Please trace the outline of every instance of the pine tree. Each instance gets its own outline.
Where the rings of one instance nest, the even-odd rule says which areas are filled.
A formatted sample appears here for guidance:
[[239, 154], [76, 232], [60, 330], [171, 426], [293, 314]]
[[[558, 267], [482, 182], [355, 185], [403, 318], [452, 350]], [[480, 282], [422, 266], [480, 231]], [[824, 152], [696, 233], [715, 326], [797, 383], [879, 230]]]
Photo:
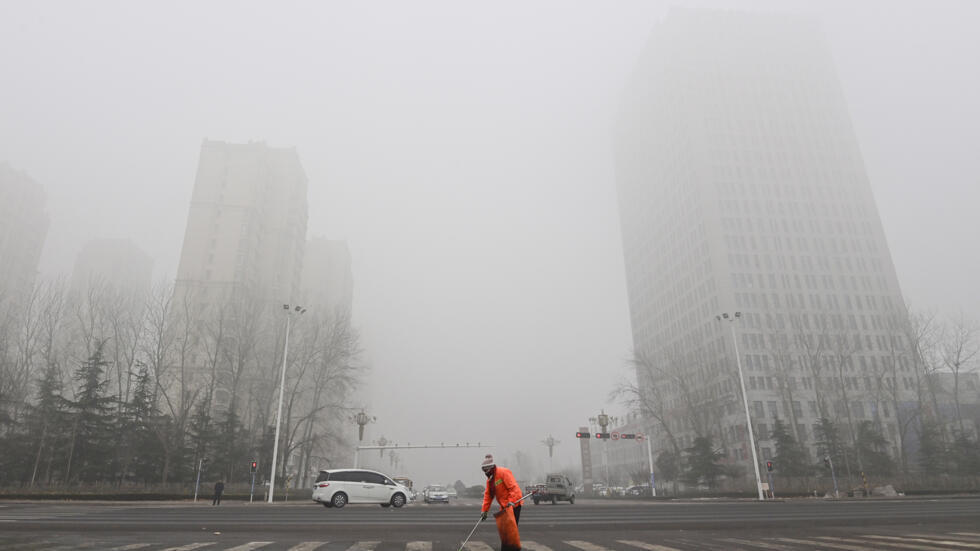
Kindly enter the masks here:
[[817, 448], [818, 454], [821, 458], [828, 456], [831, 458], [835, 466], [839, 469], [844, 466], [846, 461], [845, 457], [847, 452], [846, 448], [839, 434], [839, 430], [832, 421], [825, 417], [820, 419], [815, 427], [815, 443]]
[[938, 425], [933, 419], [922, 419], [919, 429], [919, 454], [918, 461], [920, 469], [927, 474], [935, 474], [948, 473], [947, 464], [947, 450], [944, 448], [942, 434]]
[[107, 381], [105, 374], [107, 363], [103, 356], [105, 341], [101, 341], [89, 359], [80, 364], [73, 376], [79, 386], [75, 401], [68, 401], [71, 434], [65, 476], [66, 481], [94, 482], [102, 480], [114, 473], [114, 459], [118, 441], [117, 423], [113, 414], [113, 404], [117, 403], [115, 397], [106, 395]]
[[809, 475], [812, 470], [805, 451], [782, 421], [777, 419], [772, 430], [771, 437], [775, 442], [776, 454], [773, 460], [777, 467], [779, 474], [790, 477], [805, 476]]
[[144, 483], [152, 478], [159, 469], [160, 458], [162, 454], [162, 447], [154, 432], [153, 423], [160, 421], [154, 400], [152, 382], [148, 367], [142, 363], [138, 363], [138, 370], [131, 399], [123, 407], [120, 454], [119, 461], [121, 469], [120, 474], [120, 482], [131, 477]]
[[30, 486], [34, 486], [39, 479], [49, 480], [50, 468], [59, 445], [64, 443], [65, 410], [66, 402], [62, 395], [63, 389], [60, 370], [57, 364], [51, 363], [46, 368], [38, 383], [37, 402], [31, 409], [28, 419], [28, 437], [31, 442], [32, 464], [30, 478]]
[[863, 465], [866, 474], [880, 477], [894, 474], [897, 465], [887, 452], [889, 442], [885, 438], [879, 426], [871, 421], [863, 421], [857, 427], [858, 436], [857, 440], [858, 450], [863, 460]]
[[955, 473], [964, 476], [975, 476], [980, 470], [980, 445], [977, 440], [970, 438], [969, 435], [963, 432], [957, 431], [951, 446], [951, 458], [954, 464]]
[[685, 474], [685, 482], [692, 484], [705, 484], [710, 488], [714, 488], [718, 479], [724, 472], [723, 468], [718, 462], [724, 455], [721, 451], [714, 448], [711, 438], [700, 436], [694, 439], [692, 446], [686, 449], [687, 459], [687, 470]]

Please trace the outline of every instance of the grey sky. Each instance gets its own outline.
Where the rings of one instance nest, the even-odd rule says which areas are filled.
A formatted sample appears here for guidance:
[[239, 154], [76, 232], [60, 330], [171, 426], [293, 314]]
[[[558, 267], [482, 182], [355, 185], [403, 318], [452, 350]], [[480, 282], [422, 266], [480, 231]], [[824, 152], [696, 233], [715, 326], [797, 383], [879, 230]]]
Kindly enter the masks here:
[[[268, 2], [2, 2], [0, 6], [0, 159], [30, 174], [47, 189], [52, 224], [41, 268], [47, 276], [68, 271], [84, 240], [128, 236], [154, 258], [158, 277], [172, 276], [176, 269], [201, 140], [263, 140], [273, 146], [296, 146], [310, 180], [310, 233], [349, 241], [354, 264], [356, 314], [372, 369], [366, 399], [379, 420], [368, 433], [401, 441], [492, 440], [503, 459], [520, 447], [545, 455], [538, 441], [551, 433], [562, 440], [558, 463], [576, 463], [573, 430], [607, 403], [608, 392], [624, 374], [630, 341], [609, 134], [620, 91], [666, 2]], [[980, 309], [974, 281], [980, 273], [980, 255], [976, 253], [980, 126], [980, 4], [973, 2], [770, 2], [740, 3], [746, 10], [807, 12], [820, 19], [830, 43], [906, 298], [916, 307], [974, 313]], [[458, 453], [437, 472], [432, 454], [405, 455], [407, 471], [476, 483], [482, 450]], [[733, 6], [732, 2], [684, 2], [684, 6]]]

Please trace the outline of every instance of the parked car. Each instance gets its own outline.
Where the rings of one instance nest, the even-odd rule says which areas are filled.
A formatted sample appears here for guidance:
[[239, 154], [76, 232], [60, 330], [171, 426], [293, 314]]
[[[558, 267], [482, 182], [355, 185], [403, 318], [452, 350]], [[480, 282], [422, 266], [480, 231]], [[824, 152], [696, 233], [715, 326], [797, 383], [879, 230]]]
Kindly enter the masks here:
[[326, 507], [341, 508], [348, 504], [379, 504], [383, 507], [391, 506], [398, 508], [404, 506], [412, 492], [406, 487], [397, 483], [390, 477], [376, 471], [357, 469], [333, 469], [329, 470], [321, 470], [313, 486], [312, 499]]
[[451, 498], [458, 498], [456, 489], [450, 486], [449, 485], [446, 489], [447, 495]]
[[425, 503], [434, 503], [436, 502], [449, 503], [449, 495], [445, 487], [436, 485], [433, 485], [428, 488], [424, 498]]

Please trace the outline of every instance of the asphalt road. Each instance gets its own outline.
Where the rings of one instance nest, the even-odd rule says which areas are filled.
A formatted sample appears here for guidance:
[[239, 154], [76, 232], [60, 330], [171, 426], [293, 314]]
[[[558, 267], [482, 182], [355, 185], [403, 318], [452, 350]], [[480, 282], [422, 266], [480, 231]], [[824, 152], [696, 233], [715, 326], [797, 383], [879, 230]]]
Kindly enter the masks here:
[[[872, 549], [958, 550], [980, 549], [980, 498], [823, 501], [819, 500], [794, 500], [770, 502], [588, 502], [523, 507], [520, 529], [525, 548], [534, 551], [590, 551], [626, 550], [663, 551], [703, 549], [837, 549], [845, 551]], [[450, 505], [411, 504], [399, 510], [374, 506], [349, 506], [338, 511], [310, 503], [275, 504], [230, 502], [214, 508], [208, 503], [86, 503], [0, 502], [0, 549], [93, 549], [189, 551], [195, 549], [326, 551], [457, 551], [462, 540], [477, 523], [480, 505], [474, 500], [459, 500]], [[494, 523], [490, 520], [479, 525], [468, 546], [469, 551], [485, 551], [499, 547]]]

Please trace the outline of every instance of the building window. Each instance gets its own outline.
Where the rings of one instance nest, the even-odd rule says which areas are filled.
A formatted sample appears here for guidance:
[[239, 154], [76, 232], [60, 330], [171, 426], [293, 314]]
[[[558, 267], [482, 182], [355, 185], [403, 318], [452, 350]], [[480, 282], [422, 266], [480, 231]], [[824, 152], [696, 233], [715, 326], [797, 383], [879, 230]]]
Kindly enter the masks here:
[[753, 405], [755, 416], [758, 418], [764, 418], [765, 414], [763, 404], [761, 401], [753, 401]]

